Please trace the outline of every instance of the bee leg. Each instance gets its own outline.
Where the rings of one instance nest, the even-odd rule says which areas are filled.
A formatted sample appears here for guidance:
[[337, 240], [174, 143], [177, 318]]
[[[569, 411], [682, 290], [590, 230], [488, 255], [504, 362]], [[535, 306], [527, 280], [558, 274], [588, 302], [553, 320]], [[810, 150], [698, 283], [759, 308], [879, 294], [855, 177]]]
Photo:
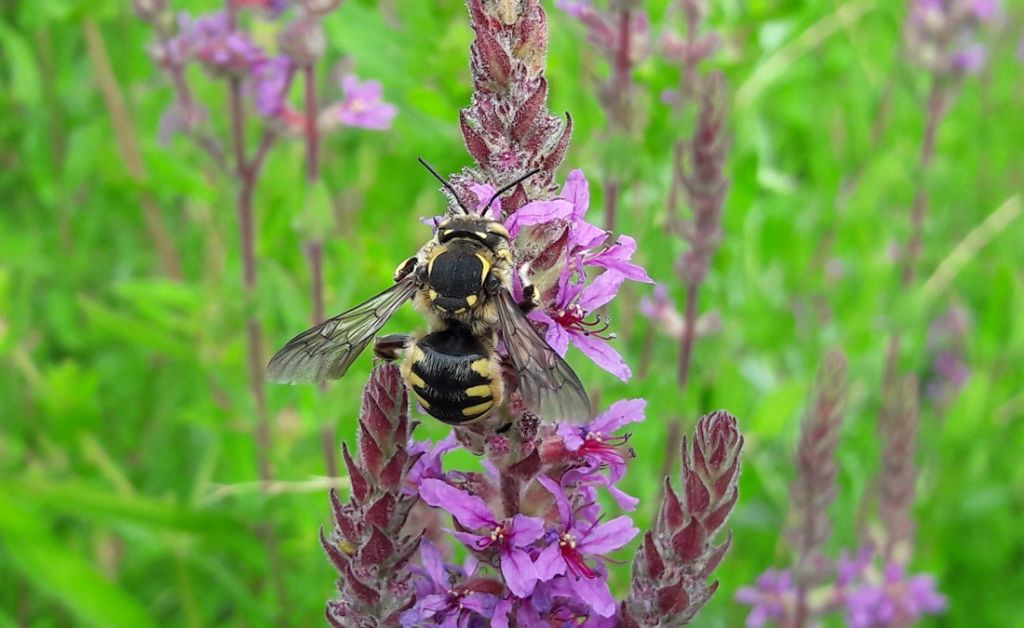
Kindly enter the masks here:
[[403, 279], [415, 270], [418, 263], [417, 257], [411, 257], [399, 265], [394, 272], [393, 279], [396, 283]]
[[376, 338], [374, 344], [374, 352], [375, 356], [381, 359], [392, 361], [400, 359], [405, 351], [412, 343], [414, 337], [404, 334], [394, 334]]
[[518, 304], [521, 311], [524, 315], [528, 314], [536, 308], [539, 304], [539, 300], [537, 295], [536, 288], [531, 284], [523, 286], [523, 298]]

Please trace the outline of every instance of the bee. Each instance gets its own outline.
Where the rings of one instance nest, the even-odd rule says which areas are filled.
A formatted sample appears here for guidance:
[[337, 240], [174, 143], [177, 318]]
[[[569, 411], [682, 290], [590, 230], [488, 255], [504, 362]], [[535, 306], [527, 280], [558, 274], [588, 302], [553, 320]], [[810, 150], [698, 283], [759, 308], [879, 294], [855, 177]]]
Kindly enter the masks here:
[[391, 316], [409, 299], [428, 318], [430, 331], [423, 336], [391, 335], [376, 339], [374, 354], [387, 360], [402, 360], [401, 373], [412, 394], [430, 415], [447, 424], [465, 424], [485, 418], [504, 402], [503, 364], [507, 361], [497, 351], [499, 334], [527, 410], [553, 421], [582, 422], [591, 419], [590, 401], [577, 375], [531, 324], [525, 315], [538, 304], [536, 292], [522, 272], [524, 300], [518, 303], [511, 294], [515, 267], [509, 232], [502, 223], [484, 216], [493, 201], [532, 175], [534, 171], [496, 192], [478, 215], [467, 210], [450, 184], [421, 159], [422, 163], [454, 197], [461, 211], [445, 218], [437, 225], [434, 237], [395, 270], [393, 285], [374, 297], [296, 336], [274, 355], [267, 368], [268, 380], [281, 383], [321, 382], [341, 378]]

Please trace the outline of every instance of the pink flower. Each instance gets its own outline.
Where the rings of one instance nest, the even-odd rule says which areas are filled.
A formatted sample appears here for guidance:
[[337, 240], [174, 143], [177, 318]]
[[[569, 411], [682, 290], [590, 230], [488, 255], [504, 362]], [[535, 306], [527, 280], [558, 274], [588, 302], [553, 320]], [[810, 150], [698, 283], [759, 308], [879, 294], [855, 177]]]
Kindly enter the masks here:
[[333, 113], [342, 125], [373, 130], [385, 130], [389, 128], [397, 112], [396, 105], [384, 102], [382, 98], [382, 88], [380, 82], [372, 80], [360, 81], [355, 75], [347, 74], [342, 79], [343, 100], [332, 108]]
[[[652, 282], [644, 269], [630, 260], [636, 249], [636, 241], [628, 236], [622, 236], [614, 243], [607, 245], [609, 233], [585, 221], [590, 199], [588, 183], [582, 170], [571, 171], [559, 199], [529, 203], [510, 216], [505, 223], [512, 236], [529, 239], [535, 233], [524, 231], [529, 227], [546, 227], [547, 249], [537, 257], [565, 259], [554, 285], [537, 284], [543, 307], [529, 314], [530, 319], [545, 325], [547, 342], [564, 357], [571, 342], [597, 364], [624, 381], [629, 379], [631, 371], [619, 354], [607, 343], [615, 335], [606, 333], [609, 326], [590, 314], [610, 302], [626, 279], [648, 283]], [[606, 271], [588, 284], [585, 269], [590, 266], [602, 268]], [[552, 227], [559, 227], [561, 235], [550, 235]]]
[[470, 568], [463, 569], [445, 564], [440, 552], [427, 538], [420, 541], [419, 552], [423, 568], [414, 568], [417, 604], [401, 616], [401, 626], [464, 626], [474, 619], [491, 618], [498, 599], [493, 592], [495, 581], [472, 578], [476, 563], [472, 562]]
[[459, 446], [457, 439], [454, 432], [450, 432], [448, 436], [431, 447], [430, 441], [411, 441], [408, 450], [409, 456], [416, 459], [405, 478], [406, 484], [404, 491], [408, 494], [414, 494], [418, 492], [420, 481], [426, 478], [443, 479], [442, 462], [443, 456]]
[[867, 628], [875, 626], [902, 625], [912, 625], [924, 614], [942, 612], [946, 607], [946, 598], [935, 590], [935, 579], [929, 574], [923, 574], [907, 577], [902, 567], [894, 563], [889, 563], [885, 569], [884, 581], [877, 585], [867, 585], [845, 596], [848, 623], [855, 628]]
[[500, 559], [501, 572], [510, 591], [518, 597], [526, 597], [532, 592], [537, 579], [533, 561], [525, 548], [541, 537], [544, 531], [543, 519], [517, 514], [509, 520], [498, 520], [482, 499], [458, 489], [438, 479], [426, 478], [420, 482], [420, 496], [427, 504], [447, 510], [464, 528], [478, 532], [454, 532], [453, 535], [468, 547], [476, 551], [485, 551], [491, 548], [497, 549]]
[[561, 485], [548, 477], [541, 475], [536, 478], [554, 496], [562, 525], [557, 527], [549, 545], [536, 558], [536, 576], [543, 582], [563, 575], [578, 599], [587, 603], [600, 617], [610, 617], [615, 614], [616, 602], [608, 587], [605, 575], [586, 562], [592, 558], [598, 558], [627, 544], [640, 532], [628, 516], [621, 516], [602, 524], [592, 523], [576, 516]]
[[[627, 424], [643, 421], [646, 402], [643, 398], [616, 402], [587, 425], [576, 425], [560, 424], [557, 434], [561, 437], [566, 450], [583, 460], [584, 466], [568, 471], [562, 482], [578, 481], [585, 483], [595, 483], [606, 487], [622, 509], [633, 511], [639, 501], [614, 485], [625, 475], [627, 458], [633, 455], [624, 448], [630, 435], [614, 435], [616, 431]], [[601, 474], [601, 470], [607, 470], [608, 474]]]
[[285, 105], [285, 99], [294, 69], [293, 63], [288, 56], [279, 56], [268, 59], [262, 59], [254, 63], [252, 67], [252, 92], [257, 112], [262, 116], [271, 117], [281, 114]]
[[771, 620], [779, 620], [786, 616], [787, 608], [795, 603], [795, 589], [791, 574], [788, 570], [782, 571], [769, 569], [758, 577], [755, 586], [742, 587], [736, 592], [735, 599], [742, 604], [753, 606], [746, 620], [746, 627], [751, 628], [758, 628], [765, 625]]

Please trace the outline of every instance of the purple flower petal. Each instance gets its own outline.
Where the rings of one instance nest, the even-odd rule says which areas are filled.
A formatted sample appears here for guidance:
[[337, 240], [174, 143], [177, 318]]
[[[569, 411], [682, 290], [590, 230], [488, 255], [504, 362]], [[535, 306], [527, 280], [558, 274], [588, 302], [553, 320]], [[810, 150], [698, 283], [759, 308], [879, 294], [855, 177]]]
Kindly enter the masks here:
[[419, 601], [418, 605], [421, 610], [430, 612], [431, 614], [444, 611], [448, 606], [448, 599], [446, 594], [431, 594]]
[[570, 585], [580, 600], [586, 603], [599, 615], [603, 617], [612, 617], [616, 609], [616, 602], [610, 591], [607, 583], [604, 577], [593, 578], [566, 576]]
[[562, 523], [567, 526], [571, 525], [572, 517], [571, 507], [563, 489], [560, 484], [544, 474], [536, 476], [536, 480], [552, 494], [556, 503]]
[[393, 119], [397, 113], [397, 109], [393, 104], [382, 102], [382, 88], [380, 82], [371, 80], [361, 81], [353, 75], [349, 74], [342, 77], [342, 86], [344, 97], [341, 103], [336, 106], [338, 120], [344, 125], [373, 130], [383, 130], [389, 128]]
[[443, 558], [440, 552], [427, 538], [423, 538], [419, 547], [420, 557], [424, 568], [427, 572], [433, 582], [440, 587], [446, 588], [450, 586], [449, 579], [445, 570]]
[[615, 298], [625, 278], [622, 274], [616, 271], [607, 271], [596, 278], [581, 291], [578, 303], [584, 311], [591, 312], [605, 305]]
[[543, 323], [548, 327], [545, 333], [545, 338], [548, 344], [560, 355], [564, 357], [568, 349], [570, 341], [570, 337], [567, 331], [546, 313], [539, 308], [532, 311], [528, 316], [528, 319]]
[[654, 283], [642, 267], [629, 261], [636, 250], [637, 245], [635, 239], [629, 236], [621, 235], [616, 243], [592, 258], [586, 260], [586, 264], [602, 267], [611, 270], [616, 270], [630, 280], [648, 283]]
[[448, 530], [453, 536], [467, 547], [478, 550], [484, 550], [492, 544], [490, 536], [479, 535], [467, 532], [457, 531], [452, 531]]
[[524, 598], [530, 595], [537, 581], [537, 577], [533, 562], [525, 551], [514, 548], [502, 554], [501, 559], [501, 571], [506, 584], [511, 592], [518, 597]]
[[606, 487], [619, 507], [626, 511], [631, 512], [635, 511], [639, 503], [639, 499], [626, 493], [609, 482]]
[[536, 574], [539, 581], [546, 581], [565, 573], [566, 565], [564, 558], [562, 556], [558, 540], [557, 539], [541, 551], [534, 563]]
[[426, 478], [420, 483], [420, 497], [429, 505], [441, 508], [452, 514], [459, 523], [469, 529], [477, 529], [483, 527], [493, 527], [497, 525], [493, 515], [483, 500], [478, 497], [464, 492], [438, 479]]
[[574, 246], [581, 249], [591, 249], [600, 245], [609, 237], [609, 232], [587, 222], [582, 221], [574, 224], [572, 235]]
[[595, 336], [589, 336], [579, 333], [571, 333], [573, 343], [594, 362], [600, 367], [624, 381], [628, 381], [631, 376], [631, 370], [625, 363], [620, 354], [616, 351], [604, 340]]
[[543, 519], [528, 516], [520, 514], [516, 514], [512, 520], [511, 531], [515, 546], [524, 547], [532, 543], [541, 537], [544, 533], [545, 524]]
[[566, 182], [560, 196], [572, 204], [572, 216], [578, 220], [583, 218], [589, 207], [590, 198], [589, 191], [589, 184], [582, 170], [578, 169], [573, 169], [568, 175]]
[[490, 616], [495, 606], [495, 599], [492, 595], [476, 592], [472, 592], [461, 599], [461, 604], [463, 608], [474, 612], [484, 616]]
[[564, 199], [554, 199], [552, 200], [532, 201], [522, 207], [509, 217], [505, 224], [509, 231], [511, 236], [515, 237], [523, 227], [546, 223], [556, 220], [569, 218], [572, 214], [572, 205]]
[[495, 607], [491, 619], [491, 628], [509, 628], [509, 621], [508, 617], [512, 610], [512, 601], [507, 598], [501, 598]]
[[573, 452], [579, 449], [583, 444], [582, 429], [577, 425], [563, 423], [558, 426], [557, 431], [558, 435], [562, 437], [563, 444], [568, 451]]
[[639, 399], [622, 400], [615, 402], [606, 410], [596, 417], [589, 427], [589, 431], [593, 432], [605, 437], [613, 433], [625, 425], [645, 420], [644, 413], [647, 403], [645, 399]]
[[599, 525], [593, 529], [577, 543], [577, 549], [588, 554], [602, 555], [620, 548], [626, 545], [639, 533], [639, 529], [634, 526], [632, 520], [627, 516], [623, 515]]

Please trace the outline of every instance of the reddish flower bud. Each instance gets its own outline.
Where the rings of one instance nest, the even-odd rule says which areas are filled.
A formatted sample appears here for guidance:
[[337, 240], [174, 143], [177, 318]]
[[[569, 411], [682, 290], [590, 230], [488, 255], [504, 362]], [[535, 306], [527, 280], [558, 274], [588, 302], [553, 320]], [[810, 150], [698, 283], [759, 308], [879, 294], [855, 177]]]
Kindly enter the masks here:
[[406, 390], [396, 366], [384, 365], [375, 368], [365, 390], [359, 420], [359, 440], [358, 463], [344, 445], [343, 456], [351, 480], [352, 492], [348, 502], [343, 504], [335, 492], [331, 493], [334, 529], [328, 536], [321, 533], [321, 540], [328, 557], [339, 572], [338, 586], [340, 597], [329, 602], [326, 611], [328, 621], [334, 626], [380, 625], [396, 625], [398, 616], [413, 603], [413, 590], [409, 583], [408, 559], [418, 546], [419, 536], [402, 535], [402, 529], [418, 497], [402, 492], [403, 480], [418, 456], [410, 456], [405, 449], [409, 430]]
[[707, 583], [707, 579], [720, 562], [731, 541], [731, 536], [717, 546], [713, 543], [736, 501], [740, 458], [743, 441], [735, 418], [726, 412], [717, 412], [700, 418], [692, 444], [683, 441], [682, 452], [683, 500], [666, 477], [664, 500], [654, 528], [646, 534], [642, 551], [637, 554], [633, 566], [633, 583], [630, 597], [621, 604], [622, 626], [682, 625], [689, 622], [717, 590], [717, 582]]

